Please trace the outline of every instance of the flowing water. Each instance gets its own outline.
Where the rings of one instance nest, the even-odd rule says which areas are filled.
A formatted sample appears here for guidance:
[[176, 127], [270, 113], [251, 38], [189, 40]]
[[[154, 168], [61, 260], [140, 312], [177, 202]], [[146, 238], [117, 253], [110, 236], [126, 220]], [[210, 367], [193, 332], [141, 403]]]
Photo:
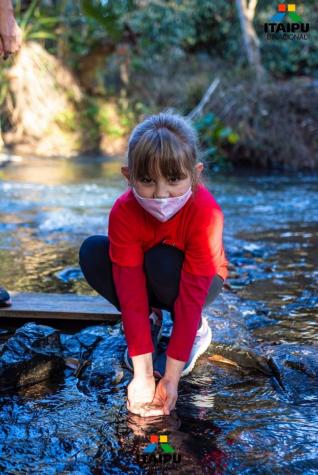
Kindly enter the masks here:
[[[79, 359], [84, 348], [93, 363], [93, 367], [80, 375], [67, 366], [61, 376], [1, 393], [0, 402], [0, 465], [2, 473], [89, 474], [129, 473], [254, 474], [318, 474], [318, 300], [317, 290], [318, 264], [317, 250], [318, 194], [318, 175], [263, 173], [249, 170], [243, 173], [211, 174], [205, 182], [221, 206], [225, 217], [224, 240], [225, 252], [230, 263], [228, 279], [219, 297], [206, 308], [213, 334], [213, 341], [207, 353], [200, 358], [191, 374], [181, 379], [177, 409], [170, 416], [143, 419], [128, 413], [125, 404], [126, 387], [132, 375], [122, 364], [125, 341], [119, 325], [102, 324], [58, 331], [62, 355]], [[102, 159], [22, 159], [13, 156], [0, 170], [0, 286], [22, 291], [96, 294], [83, 279], [78, 263], [78, 249], [85, 238], [93, 234], [107, 234], [108, 215], [114, 201], [127, 187], [120, 173], [121, 162]], [[166, 434], [179, 459], [160, 456], [160, 450], [147, 458], [143, 452], [152, 435]], [[2, 320], [0, 328], [1, 341], [14, 339], [17, 329]], [[40, 331], [55, 331], [38, 325]], [[166, 311], [165, 316], [169, 327], [169, 315]], [[44, 362], [38, 370], [45, 371]]]

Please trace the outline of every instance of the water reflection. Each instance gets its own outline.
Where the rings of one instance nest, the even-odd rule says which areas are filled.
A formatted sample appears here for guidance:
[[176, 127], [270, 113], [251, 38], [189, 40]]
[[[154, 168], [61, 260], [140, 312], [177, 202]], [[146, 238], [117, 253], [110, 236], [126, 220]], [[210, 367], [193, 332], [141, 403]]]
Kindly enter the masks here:
[[[128, 413], [125, 402], [126, 387], [131, 377], [129, 371], [122, 367], [124, 342], [118, 326], [94, 326], [61, 332], [66, 357], [83, 363], [83, 352], [93, 364], [76, 375], [76, 368], [67, 367], [61, 380], [38, 383], [1, 396], [0, 464], [7, 472], [56, 473], [160, 473], [162, 465], [143, 465], [137, 456], [148, 443], [150, 434], [167, 434], [172, 445], [182, 456], [182, 465], [168, 472], [199, 474], [276, 473], [315, 473], [318, 463], [318, 359], [317, 264], [318, 176], [301, 174], [287, 175], [245, 172], [237, 176], [214, 175], [205, 181], [223, 208], [225, 217], [224, 244], [230, 263], [230, 276], [220, 296], [206, 311], [212, 327], [213, 341], [208, 352], [199, 359], [193, 373], [181, 380], [177, 410], [167, 417], [145, 419]], [[109, 211], [114, 201], [127, 187], [120, 174], [121, 161], [109, 161], [99, 157], [88, 159], [25, 159], [9, 163], [0, 170], [0, 282], [9, 288], [21, 291], [94, 293], [83, 280], [78, 264], [78, 248], [88, 235], [107, 233]], [[2, 324], [1, 345], [15, 332]]]

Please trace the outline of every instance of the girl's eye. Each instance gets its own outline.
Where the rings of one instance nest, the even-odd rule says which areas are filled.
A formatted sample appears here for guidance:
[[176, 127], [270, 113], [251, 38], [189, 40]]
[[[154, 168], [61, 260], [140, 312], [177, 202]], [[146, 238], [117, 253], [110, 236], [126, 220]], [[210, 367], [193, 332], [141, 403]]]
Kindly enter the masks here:
[[177, 177], [171, 177], [170, 176], [169, 181], [173, 181], [171, 182], [175, 183], [179, 180], [178, 179]]
[[152, 180], [150, 178], [144, 177], [140, 179], [141, 182], [145, 184], [147, 184], [151, 183]]

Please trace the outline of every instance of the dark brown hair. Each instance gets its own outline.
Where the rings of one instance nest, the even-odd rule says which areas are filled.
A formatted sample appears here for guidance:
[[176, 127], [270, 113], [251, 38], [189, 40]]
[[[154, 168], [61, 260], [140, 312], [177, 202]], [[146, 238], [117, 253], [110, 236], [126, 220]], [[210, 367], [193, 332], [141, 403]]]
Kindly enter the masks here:
[[166, 178], [174, 176], [180, 179], [185, 178], [184, 172], [188, 171], [191, 178], [191, 185], [194, 193], [200, 180], [194, 167], [198, 160], [199, 151], [197, 134], [190, 120], [173, 111], [171, 108], [155, 115], [149, 116], [135, 127], [132, 132], [128, 144], [128, 151], [127, 156], [130, 180], [134, 181], [146, 176], [154, 179], [161, 174]]

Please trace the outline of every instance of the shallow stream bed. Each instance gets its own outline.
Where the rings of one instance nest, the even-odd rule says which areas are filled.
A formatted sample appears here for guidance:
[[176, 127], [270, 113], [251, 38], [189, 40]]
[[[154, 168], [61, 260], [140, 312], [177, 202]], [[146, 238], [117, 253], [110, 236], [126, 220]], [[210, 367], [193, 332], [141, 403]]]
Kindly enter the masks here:
[[[222, 207], [225, 217], [224, 240], [225, 252], [230, 263], [229, 277], [218, 299], [205, 309], [213, 332], [213, 341], [207, 353], [199, 359], [192, 373], [181, 380], [177, 410], [170, 416], [142, 419], [128, 413], [125, 403], [126, 389], [132, 375], [122, 364], [125, 341], [119, 325], [102, 324], [63, 330], [30, 322], [17, 329], [2, 322], [0, 328], [2, 347], [1, 365], [9, 353], [17, 358], [28, 352], [33, 362], [25, 378], [40, 373], [44, 377], [36, 384], [21, 384], [18, 388], [4, 391], [0, 396], [0, 471], [7, 474], [41, 473], [46, 474], [175, 473], [190, 474], [318, 474], [318, 232], [318, 175], [263, 173], [247, 170], [238, 174], [211, 174], [206, 180], [206, 185]], [[78, 250], [83, 240], [91, 234], [107, 234], [108, 215], [114, 201], [127, 187], [120, 173], [121, 162], [102, 159], [22, 159], [14, 157], [0, 168], [0, 285], [19, 291], [96, 294], [83, 279], [78, 263]], [[167, 434], [170, 444], [181, 458], [180, 462], [159, 460], [159, 453], [148, 462], [143, 461], [142, 455], [151, 434]], [[80, 371], [71, 367], [70, 361], [81, 362]], [[39, 347], [47, 351], [45, 357], [38, 358]]]

